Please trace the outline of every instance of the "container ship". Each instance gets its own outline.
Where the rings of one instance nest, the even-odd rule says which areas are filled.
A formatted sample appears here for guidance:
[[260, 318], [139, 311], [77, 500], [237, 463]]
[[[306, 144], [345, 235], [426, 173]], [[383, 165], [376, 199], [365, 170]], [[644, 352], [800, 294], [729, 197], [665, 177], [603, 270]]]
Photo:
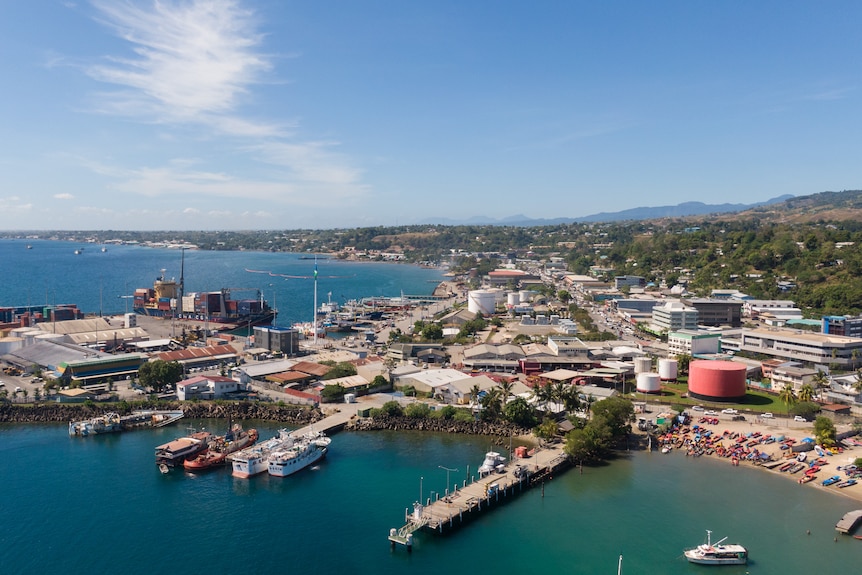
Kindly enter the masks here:
[[[233, 325], [239, 328], [255, 325], [272, 323], [276, 315], [277, 311], [269, 306], [262, 296], [261, 291], [255, 288], [223, 288], [219, 291], [184, 294], [182, 289], [183, 281], [178, 282], [173, 279], [166, 279], [163, 269], [161, 276], [157, 278], [152, 288], [140, 288], [135, 290], [133, 298], [135, 313], [158, 317], [171, 317]], [[235, 299], [231, 296], [233, 292], [253, 292], [256, 297], [247, 299]]]

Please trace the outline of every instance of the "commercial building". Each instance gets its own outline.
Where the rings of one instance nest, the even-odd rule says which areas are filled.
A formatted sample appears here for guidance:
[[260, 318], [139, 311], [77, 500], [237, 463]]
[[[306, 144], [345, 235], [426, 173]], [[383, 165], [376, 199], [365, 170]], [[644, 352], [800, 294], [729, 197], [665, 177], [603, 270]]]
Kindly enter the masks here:
[[614, 287], [619, 290], [625, 287], [643, 287], [647, 284], [645, 278], [640, 276], [625, 275], [621, 276], [616, 276], [614, 279]]
[[696, 330], [698, 323], [698, 310], [692, 307], [686, 305], [680, 301], [668, 301], [663, 305], [654, 307], [652, 316], [651, 329], [657, 333], [677, 331], [684, 329], [691, 330]]
[[836, 316], [824, 316], [822, 319], [822, 334], [839, 335], [851, 337], [862, 337], [862, 317]]
[[682, 330], [668, 333], [668, 352], [670, 356], [688, 355], [693, 356], [697, 355], [716, 354], [721, 352], [721, 333], [696, 330]]
[[272, 326], [254, 326], [254, 337], [255, 347], [264, 348], [270, 351], [280, 351], [288, 355], [296, 355], [299, 351], [299, 346], [302, 336], [298, 330], [288, 328]]
[[851, 337], [776, 328], [774, 329], [741, 329], [737, 335], [732, 337], [726, 334], [722, 337], [722, 347], [726, 350], [740, 351], [809, 364], [832, 365], [841, 370], [855, 370], [862, 365], [862, 338]]
[[730, 299], [693, 298], [682, 301], [697, 310], [698, 316], [697, 323], [701, 325], [718, 327], [719, 326], [740, 327], [742, 323], [741, 319], [743, 302]]

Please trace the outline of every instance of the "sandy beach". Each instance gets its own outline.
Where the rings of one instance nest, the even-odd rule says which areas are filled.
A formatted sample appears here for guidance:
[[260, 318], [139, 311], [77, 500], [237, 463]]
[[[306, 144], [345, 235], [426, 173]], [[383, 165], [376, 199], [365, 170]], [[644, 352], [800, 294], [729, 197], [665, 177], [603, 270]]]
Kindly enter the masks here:
[[[814, 438], [813, 424], [797, 422], [783, 418], [765, 419], [746, 414], [746, 421], [732, 421], [732, 415], [724, 414], [706, 416], [697, 412], [690, 412], [694, 416], [691, 423], [692, 430], [687, 437], [694, 438], [694, 426], [711, 431], [713, 437], [718, 436], [723, 438], [713, 442], [713, 447], [729, 448], [737, 443], [736, 439], [730, 439], [735, 434], [745, 437], [751, 434], [750, 440], [784, 436], [785, 440], [795, 439], [794, 445], [801, 443], [804, 438]], [[862, 446], [849, 447], [843, 446], [843, 453], [822, 456], [826, 462], [816, 474], [814, 480], [800, 484], [800, 488], [808, 488], [824, 490], [862, 502], [862, 478], [854, 485], [838, 489], [837, 485], [822, 486], [822, 481], [836, 475], [840, 477], [842, 481], [847, 478], [843, 471], [837, 468], [852, 464], [856, 458], [862, 457]], [[786, 480], [798, 482], [800, 478], [804, 476], [808, 463], [821, 457], [814, 451], [807, 451], [806, 468], [796, 473], [780, 472], [780, 465], [771, 469], [763, 465], [757, 465], [743, 458], [738, 460], [738, 465], [757, 467], [767, 473], [779, 476]], [[783, 444], [775, 441], [770, 443], [758, 443], [750, 448], [770, 455], [772, 460], [793, 461], [785, 456], [791, 449], [781, 450]], [[723, 457], [714, 452], [700, 456], [716, 458], [730, 465], [734, 465], [732, 457]], [[669, 455], [684, 456], [686, 449], [673, 449]], [[717, 419], [718, 423], [700, 422], [705, 417]], [[838, 433], [846, 431], [845, 427], [839, 426]], [[656, 412], [657, 406], [653, 406], [653, 416]]]

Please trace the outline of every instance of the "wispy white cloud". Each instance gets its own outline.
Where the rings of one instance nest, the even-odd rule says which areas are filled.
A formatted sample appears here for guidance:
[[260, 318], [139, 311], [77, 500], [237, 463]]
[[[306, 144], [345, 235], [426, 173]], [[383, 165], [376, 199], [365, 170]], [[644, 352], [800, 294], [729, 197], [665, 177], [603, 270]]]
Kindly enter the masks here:
[[22, 202], [21, 198], [17, 196], [11, 196], [7, 197], [0, 197], [0, 210], [5, 214], [9, 214], [9, 215], [17, 213], [28, 212], [33, 209], [33, 204], [30, 202]]
[[70, 193], [59, 193], [53, 195], [54, 200], [55, 199], [64, 200], [70, 200], [74, 199], [74, 195]]
[[113, 29], [116, 34], [131, 44], [136, 58], [111, 57], [106, 63], [88, 68], [89, 75], [101, 81], [122, 86], [129, 90], [104, 95], [111, 106], [108, 110], [120, 113], [143, 108], [177, 120], [196, 118], [202, 114], [224, 113], [234, 109], [251, 84], [257, 83], [261, 74], [272, 68], [266, 56], [256, 51], [263, 37], [256, 31], [254, 14], [234, 0], [205, 0], [148, 2], [144, 4], [126, 1], [94, 0], [93, 4], [100, 12], [102, 21]]
[[[261, 51], [263, 36], [258, 30], [259, 18], [239, 0], [186, 0], [138, 1], [92, 0], [102, 22], [129, 44], [134, 55], [125, 57], [113, 55], [86, 70], [92, 78], [120, 88], [99, 94], [97, 112], [126, 117], [155, 124], [192, 126], [204, 130], [203, 137], [222, 136], [221, 147], [234, 145], [236, 161], [271, 164], [263, 178], [239, 176], [206, 157], [205, 147], [195, 145], [200, 157], [193, 160], [173, 160], [161, 166], [129, 168], [107, 165], [103, 162], [83, 161], [92, 171], [116, 181], [108, 186], [117, 191], [148, 196], [176, 194], [257, 199], [293, 205], [319, 202], [321, 193], [330, 198], [353, 198], [366, 194], [369, 188], [360, 184], [362, 172], [345, 156], [337, 152], [338, 142], [301, 140], [297, 121], [288, 118], [269, 122], [242, 116], [242, 106], [253, 98], [253, 88], [266, 80], [271, 85], [272, 56]], [[179, 133], [159, 133], [156, 138], [176, 144]]]

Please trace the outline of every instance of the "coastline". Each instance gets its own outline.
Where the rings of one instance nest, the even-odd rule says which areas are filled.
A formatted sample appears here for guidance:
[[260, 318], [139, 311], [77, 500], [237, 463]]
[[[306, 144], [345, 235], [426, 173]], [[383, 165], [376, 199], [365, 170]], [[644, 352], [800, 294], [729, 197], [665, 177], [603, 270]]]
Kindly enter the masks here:
[[[701, 424], [697, 418], [692, 420], [692, 426], [699, 425], [720, 436], [726, 431], [744, 436], [759, 433], [761, 437], [770, 436], [774, 437], [781, 436], [795, 440], [794, 445], [798, 445], [805, 437], [813, 437], [813, 425], [800, 428], [791, 428], [781, 425], [784, 421], [778, 418], [772, 423], [742, 421], [732, 421], [719, 418], [718, 424]], [[840, 475], [842, 480], [847, 478], [837, 467], [851, 464], [857, 458], [862, 457], [862, 445], [851, 448], [845, 447], [843, 453], [825, 456], [827, 462], [816, 475], [816, 479], [804, 484], [799, 484], [800, 488], [813, 488], [849, 498], [862, 503], [862, 481], [845, 488], [838, 488], [834, 486], [823, 486], [820, 482], [834, 475]], [[780, 466], [770, 469], [760, 464], [756, 464], [741, 458], [738, 465], [758, 468], [765, 473], [798, 483], [802, 471], [795, 474], [779, 471]], [[755, 447], [762, 453], [768, 453], [774, 460], [793, 461], [783, 454], [792, 450], [780, 450], [780, 443], [775, 442], [767, 444], [759, 444]], [[685, 457], [705, 457], [726, 462], [730, 466], [734, 465], [730, 457], [723, 457], [715, 453], [707, 453], [697, 456], [690, 456], [686, 453]], [[685, 449], [674, 448], [666, 456], [680, 456]], [[723, 439], [719, 442], [728, 447], [732, 442], [728, 439]], [[812, 455], [817, 458], [815, 451], [808, 451], [808, 462]], [[657, 445], [653, 449], [661, 449]]]

